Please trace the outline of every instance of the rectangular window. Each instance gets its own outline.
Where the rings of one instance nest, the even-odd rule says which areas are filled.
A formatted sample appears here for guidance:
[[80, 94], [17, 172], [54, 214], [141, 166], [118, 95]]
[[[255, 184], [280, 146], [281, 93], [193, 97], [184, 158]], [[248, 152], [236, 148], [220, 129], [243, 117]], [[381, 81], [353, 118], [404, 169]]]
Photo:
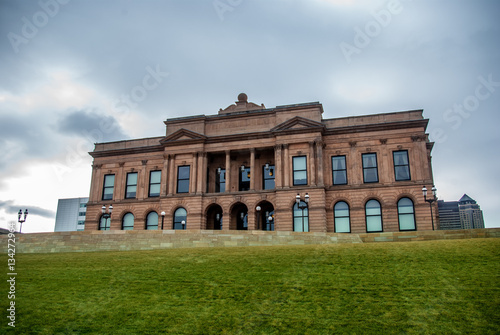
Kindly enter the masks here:
[[131, 173], [127, 173], [126, 187], [126, 191], [125, 198], [134, 198], [136, 197], [137, 185], [137, 178], [138, 174], [137, 172], [133, 172]]
[[178, 168], [177, 183], [177, 193], [189, 193], [189, 188], [190, 170], [190, 166], [179, 166]]
[[301, 185], [307, 185], [307, 161], [306, 156], [295, 156], [297, 157], [293, 157], [293, 184], [294, 186]]
[[216, 178], [215, 191], [216, 193], [220, 193], [225, 192], [226, 178], [226, 170], [224, 169], [217, 169], [216, 172]]
[[161, 171], [150, 171], [149, 192], [148, 196], [151, 197], [158, 197], [160, 196], [161, 176]]
[[404, 150], [405, 151], [395, 151], [394, 150], [393, 155], [395, 174], [395, 180], [398, 181], [406, 181], [411, 179], [410, 174], [409, 164], [408, 151]]
[[240, 168], [239, 187], [239, 191], [248, 191], [250, 188], [250, 177], [251, 179], [250, 173], [250, 169], [249, 167], [245, 167], [243, 170]]
[[263, 166], [263, 189], [266, 190], [270, 190], [275, 189], [275, 166], [273, 165], [267, 165], [267, 169], [266, 166]]
[[79, 206], [81, 208], [86, 208], [87, 206], [87, 204], [85, 203], [80, 203]]
[[343, 185], [347, 184], [347, 179], [346, 160], [346, 156], [335, 156], [333, 157], [332, 158], [332, 171], [333, 185]]
[[376, 153], [369, 153], [365, 154], [362, 154], [363, 171], [364, 183], [374, 183], [378, 182], [378, 181], [377, 158]]
[[102, 200], [109, 200], [113, 199], [114, 183], [115, 177], [114, 173], [110, 175], [105, 175], [104, 177], [103, 190]]
[[80, 221], [82, 220], [78, 221], [78, 225], [84, 225], [85, 223], [85, 221]]
[[79, 212], [78, 216], [86, 216], [86, 212]]

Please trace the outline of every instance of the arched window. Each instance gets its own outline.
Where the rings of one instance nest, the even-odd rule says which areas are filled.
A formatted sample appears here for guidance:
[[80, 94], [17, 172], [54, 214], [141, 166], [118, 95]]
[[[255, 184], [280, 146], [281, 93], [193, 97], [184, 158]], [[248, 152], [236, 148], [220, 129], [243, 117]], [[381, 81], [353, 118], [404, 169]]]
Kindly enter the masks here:
[[350, 223], [349, 206], [346, 202], [342, 201], [340, 201], [335, 204], [334, 209], [335, 232], [338, 233], [350, 233]]
[[187, 217], [187, 212], [184, 208], [180, 207], [175, 211], [174, 216], [173, 229], [178, 229], [183, 230], [181, 229], [186, 229]]
[[157, 213], [153, 211], [148, 214], [146, 220], [146, 230], [158, 230], [158, 215]]
[[366, 226], [367, 232], [383, 232], [381, 205], [377, 200], [372, 199], [367, 202], [365, 206]]
[[399, 229], [402, 231], [412, 230], [416, 230], [415, 217], [414, 209], [414, 205], [412, 200], [408, 198], [401, 198], [398, 202], [398, 209]]
[[293, 227], [295, 232], [308, 232], [309, 230], [308, 207], [307, 203], [301, 200], [299, 204], [295, 203], [293, 209]]
[[111, 219], [109, 218], [105, 218], [103, 214], [100, 219], [99, 230], [110, 230], [110, 223]]
[[122, 230], [133, 230], [134, 222], [134, 216], [132, 213], [129, 213], [125, 214], [122, 220]]

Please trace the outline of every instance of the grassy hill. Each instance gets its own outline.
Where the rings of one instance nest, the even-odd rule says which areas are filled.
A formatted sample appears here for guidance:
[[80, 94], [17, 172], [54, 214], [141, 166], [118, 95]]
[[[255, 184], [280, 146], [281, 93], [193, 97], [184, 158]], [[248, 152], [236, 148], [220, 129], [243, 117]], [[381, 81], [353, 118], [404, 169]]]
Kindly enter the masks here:
[[[16, 333], [21, 334], [329, 334], [335, 333], [364, 334], [460, 333], [500, 334], [500, 239], [483, 239], [424, 242], [299, 246], [159, 250], [153, 251], [48, 254], [16, 254]], [[6, 315], [8, 286], [4, 279], [0, 287], [4, 295], [0, 306]], [[3, 316], [0, 333], [12, 331]], [[7, 269], [7, 256], [1, 255], [1, 261]]]

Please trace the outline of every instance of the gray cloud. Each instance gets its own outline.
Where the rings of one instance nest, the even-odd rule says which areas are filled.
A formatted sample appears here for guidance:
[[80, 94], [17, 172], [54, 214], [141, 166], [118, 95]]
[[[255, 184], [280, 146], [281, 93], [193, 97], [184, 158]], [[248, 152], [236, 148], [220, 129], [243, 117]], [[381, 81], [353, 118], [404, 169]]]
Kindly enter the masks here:
[[117, 121], [111, 116], [102, 115], [89, 111], [79, 110], [64, 115], [57, 121], [56, 128], [60, 133], [82, 137], [86, 139], [90, 139], [96, 142], [101, 142], [117, 140], [122, 140], [129, 137], [123, 132]]
[[14, 201], [10, 200], [5, 201], [0, 201], [0, 209], [2, 209], [8, 214], [17, 215], [20, 208], [24, 214], [26, 209], [28, 209], [28, 215], [37, 215], [46, 218], [50, 219], [55, 218], [55, 212], [53, 211], [38, 207], [39, 206], [18, 205], [14, 205]]

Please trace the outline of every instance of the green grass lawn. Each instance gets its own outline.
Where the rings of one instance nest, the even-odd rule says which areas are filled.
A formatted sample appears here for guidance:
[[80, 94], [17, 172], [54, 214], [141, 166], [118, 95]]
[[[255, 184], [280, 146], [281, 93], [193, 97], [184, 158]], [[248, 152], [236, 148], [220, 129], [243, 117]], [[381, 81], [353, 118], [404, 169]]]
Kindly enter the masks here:
[[[6, 316], [8, 286], [3, 280], [1, 306], [3, 312], [0, 333], [37, 334], [333, 334], [341, 333], [356, 334], [465, 334], [500, 334], [500, 239], [483, 239], [423, 242], [229, 248], [215, 248], [120, 252], [43, 254], [16, 254], [16, 329], [8, 328]], [[1, 260], [6, 278], [8, 258], [2, 254]]]

